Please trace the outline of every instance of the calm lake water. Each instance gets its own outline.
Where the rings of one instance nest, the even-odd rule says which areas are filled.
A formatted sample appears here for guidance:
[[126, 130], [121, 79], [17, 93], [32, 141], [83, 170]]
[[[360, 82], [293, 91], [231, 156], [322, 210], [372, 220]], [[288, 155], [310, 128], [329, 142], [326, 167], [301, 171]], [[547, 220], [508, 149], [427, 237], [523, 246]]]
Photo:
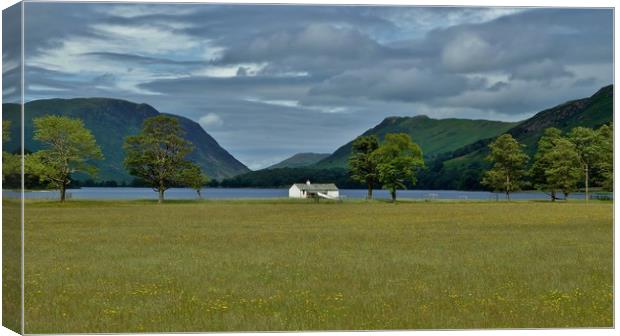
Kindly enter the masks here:
[[[69, 189], [67, 196], [72, 199], [113, 200], [157, 199], [157, 193], [149, 188], [83, 188], [79, 189]], [[406, 199], [469, 200], [487, 200], [504, 199], [504, 195], [481, 191], [431, 190], [399, 190], [396, 198]], [[272, 198], [288, 198], [288, 189], [227, 188], [205, 188], [201, 192], [204, 199], [249, 199]], [[193, 189], [183, 188], [173, 188], [166, 191], [165, 195], [166, 199], [197, 199], [197, 194]], [[511, 194], [511, 198], [515, 200], [540, 200], [549, 199], [549, 195], [539, 192], [520, 192]], [[29, 199], [59, 199], [58, 191], [27, 191], [24, 196]], [[340, 189], [340, 196], [351, 199], [362, 199], [366, 197], [367, 190], [355, 189]], [[378, 199], [386, 199], [390, 197], [387, 190], [375, 190], [372, 195]], [[19, 197], [19, 192], [3, 190], [3, 197]], [[573, 199], [584, 199], [584, 193], [576, 193], [569, 196]]]

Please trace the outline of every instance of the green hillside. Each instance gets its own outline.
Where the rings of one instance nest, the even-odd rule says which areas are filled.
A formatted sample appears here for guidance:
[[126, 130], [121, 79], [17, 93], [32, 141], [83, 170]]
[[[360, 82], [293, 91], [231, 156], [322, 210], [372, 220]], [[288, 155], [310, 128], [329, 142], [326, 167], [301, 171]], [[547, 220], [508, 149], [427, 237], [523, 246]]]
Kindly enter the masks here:
[[[394, 117], [388, 118], [378, 125], [363, 134], [375, 134], [382, 138], [386, 133], [397, 132], [406, 132], [421, 146], [425, 154], [427, 169], [421, 171], [416, 186], [409, 186], [418, 189], [447, 189], [476, 190], [481, 189], [480, 181], [484, 172], [489, 167], [485, 159], [488, 145], [495, 137], [505, 133], [510, 133], [522, 143], [526, 145], [526, 151], [531, 155], [535, 152], [538, 139], [547, 127], [556, 127], [566, 132], [577, 126], [596, 128], [613, 120], [613, 86], [606, 86], [591, 97], [568, 102], [540, 112], [530, 118], [518, 123], [506, 123], [482, 120], [432, 119], [425, 116], [411, 117]], [[248, 173], [223, 181], [223, 185], [233, 187], [259, 187], [280, 186], [309, 179], [313, 181], [336, 182], [338, 186], [347, 188], [364, 186], [351, 180], [345, 167], [351, 148], [350, 142], [326, 158], [315, 165], [299, 168], [266, 169]]]
[[314, 164], [324, 159], [330, 155], [326, 153], [298, 153], [282, 161], [267, 168], [267, 169], [286, 168], [296, 168], [309, 166]]
[[[600, 89], [592, 97], [570, 101], [540, 112], [507, 131], [511, 135], [521, 143], [526, 145], [526, 152], [531, 155], [536, 151], [537, 143], [546, 128], [554, 127], [566, 132], [577, 126], [597, 128], [613, 120], [613, 84]], [[451, 159], [444, 163], [449, 166], [458, 166], [469, 165], [476, 161], [482, 161], [488, 151], [488, 145], [493, 139], [485, 139], [474, 144], [456, 150]]]
[[[373, 128], [367, 131], [362, 135], [377, 135], [381, 140], [387, 133], [407, 133], [421, 147], [425, 157], [430, 158], [440, 154], [450, 152], [466, 144], [501, 134], [514, 127], [516, 123], [482, 120], [454, 119], [433, 119], [422, 115], [413, 117], [389, 117]], [[352, 141], [337, 149], [332, 155], [316, 163], [317, 168], [346, 167], [348, 158], [351, 152]]]
[[[105, 160], [98, 162], [99, 172], [97, 179], [104, 181], [111, 180], [129, 182], [133, 179], [125, 170], [123, 166], [124, 152], [122, 148], [125, 137], [135, 134], [139, 131], [145, 119], [160, 114], [157, 110], [146, 104], [138, 104], [122, 100], [103, 98], [78, 98], [76, 99], [51, 99], [31, 101], [25, 104], [25, 150], [30, 152], [40, 150], [40, 144], [33, 139], [33, 119], [45, 115], [61, 115], [80, 119], [84, 121], [85, 126], [92, 131], [105, 156]], [[175, 116], [179, 121], [186, 134], [186, 138], [194, 144], [194, 151], [188, 156], [191, 160], [200, 165], [211, 178], [220, 179], [247, 172], [250, 170], [225, 150], [194, 121], [180, 116]], [[13, 151], [18, 150], [19, 138], [20, 110], [18, 104], [3, 104], [3, 119], [12, 121], [11, 128], [12, 140], [6, 144], [6, 150]]]
[[[538, 141], [546, 128], [553, 127], [560, 129], [565, 133], [578, 126], [597, 128], [602, 125], [613, 121], [613, 85], [602, 88], [591, 97], [570, 101], [540, 112], [507, 131], [521, 143], [525, 145], [525, 150], [531, 158], [536, 151]], [[429, 170], [423, 172], [417, 187], [431, 189], [460, 189], [464, 190], [481, 189], [480, 181], [484, 172], [491, 165], [484, 159], [488, 154], [488, 144], [496, 138], [491, 137], [464, 146], [450, 153], [445, 154], [428, 163]]]

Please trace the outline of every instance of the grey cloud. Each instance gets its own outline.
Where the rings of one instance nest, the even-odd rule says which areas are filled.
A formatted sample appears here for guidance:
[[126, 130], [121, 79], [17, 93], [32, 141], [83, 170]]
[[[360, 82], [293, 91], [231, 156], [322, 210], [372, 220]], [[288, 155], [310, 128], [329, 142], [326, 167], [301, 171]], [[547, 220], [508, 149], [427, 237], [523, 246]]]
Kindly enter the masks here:
[[91, 18], [97, 18], [95, 22], [105, 19], [101, 15], [97, 10], [97, 6], [93, 4], [83, 3], [44, 3], [24, 2], [25, 14], [25, 28], [27, 39], [25, 46], [26, 50], [26, 57], [37, 54], [49, 48], [55, 47], [62, 43], [64, 39], [75, 36], [94, 37], [98, 36], [88, 27], [94, 22]]
[[390, 47], [382, 44], [357, 29], [346, 27], [338, 27], [324, 23], [315, 23], [300, 27], [291, 27], [285, 30], [257, 35], [241, 44], [236, 44], [227, 49], [219, 63], [226, 64], [245, 62], [268, 62], [268, 66], [263, 72], [273, 74], [289, 72], [309, 72], [316, 76], [329, 76], [337, 74], [345, 70], [363, 67], [370, 67], [387, 59], [403, 59], [413, 56], [409, 51]]
[[328, 24], [310, 24], [302, 29], [291, 31], [282, 31], [265, 36], [259, 36], [252, 41], [242, 50], [232, 50], [226, 54], [225, 61], [232, 62], [259, 60], [270, 60], [286, 58], [302, 55], [309, 58], [316, 57], [347, 57], [348, 59], [373, 58], [384, 56], [387, 52], [380, 44], [356, 30], [336, 28]]
[[186, 66], [204, 66], [210, 63], [203, 61], [199, 60], [193, 61], [182, 61], [163, 58], [151, 57], [143, 56], [139, 55], [131, 54], [108, 52], [91, 52], [87, 53], [83, 53], [82, 55], [87, 56], [91, 56], [95, 58], [128, 63], [148, 65], [163, 65]]
[[363, 97], [382, 100], [391, 100], [408, 101], [429, 100], [439, 97], [455, 95], [471, 87], [480, 87], [483, 81], [469, 79], [463, 76], [432, 72], [428, 69], [408, 68], [387, 68], [375, 67], [375, 68], [351, 71], [335, 76], [312, 88], [310, 93], [317, 95], [339, 95], [349, 97]]
[[[424, 113], [437, 117], [488, 117], [514, 120], [569, 99], [587, 96], [612, 80], [613, 11], [606, 9], [532, 9], [514, 12], [485, 8], [406, 7], [173, 4], [45, 3], [28, 2], [26, 6], [26, 62], [37, 57], [39, 67], [26, 66], [26, 75], [29, 98], [105, 96], [149, 103], [161, 111], [180, 114], [196, 119], [213, 112], [227, 121], [212, 133], [232, 153], [248, 163], [292, 154], [297, 150], [329, 152], [389, 115], [412, 115]], [[118, 30], [95, 29], [103, 25], [117, 29], [159, 28], [183, 48], [186, 40], [196, 48], [143, 50], [138, 47], [109, 50], [99, 46], [112, 46]], [[78, 54], [91, 68], [72, 71], [46, 65], [44, 57], [72, 39]], [[291, 125], [308, 125], [321, 136], [294, 143]], [[222, 57], [209, 59], [203, 53], [219, 48]], [[14, 69], [2, 75], [7, 79], [18, 78], [19, 71]], [[346, 113], [323, 113], [320, 108], [345, 109]], [[11, 45], [11, 36], [4, 35], [3, 47]], [[54, 60], [62, 66], [63, 57], [57, 53]], [[8, 54], [2, 58], [5, 65], [12, 56]], [[226, 71], [224, 75], [211, 69]]]
[[492, 70], [506, 70], [520, 64], [549, 59], [558, 62], [586, 63], [591, 62], [610, 62], [612, 55], [612, 12], [608, 10], [550, 9], [534, 9], [521, 13], [503, 17], [481, 24], [473, 24], [436, 30], [430, 33], [425, 41], [433, 40], [441, 56], [443, 64], [452, 71], [469, 72]]
[[566, 69], [563, 65], [555, 62], [549, 59], [545, 59], [541, 61], [527, 63], [515, 67], [512, 73], [511, 79], [540, 80], [549, 80], [564, 77], [572, 77], [575, 75]]
[[240, 94], [269, 96], [274, 93], [277, 96], [289, 96], [293, 92], [305, 91], [308, 86], [314, 79], [310, 77], [289, 77], [267, 76], [246, 76], [224, 77], [193, 76], [183, 78], [158, 80], [140, 85], [140, 87], [157, 92], [174, 95], [178, 94], [187, 95], [197, 94], [202, 95], [234, 96], [240, 99]]
[[237, 70], [236, 76], [247, 76], [247, 73], [248, 71], [246, 67], [239, 67]]
[[497, 86], [492, 90], [476, 90], [466, 91], [458, 95], [448, 97], [436, 102], [438, 106], [460, 107], [465, 106], [476, 109], [490, 111], [494, 111], [499, 114], [510, 115], [525, 115], [524, 111], [531, 113], [555, 106], [566, 101], [589, 96], [593, 94], [595, 90], [603, 86], [609, 83], [598, 80], [591, 83], [596, 89], [594, 90], [587, 86], [575, 85], [576, 81], [570, 78], [564, 78], [553, 82], [539, 81], [524, 81], [522, 80], [512, 81], [510, 85], [501, 85]]
[[492, 91], [499, 91], [507, 88], [511, 85], [507, 83], [502, 81], [497, 81], [499, 82], [496, 82], [490, 86], [489, 86], [487, 90]]
[[18, 3], [2, 11], [3, 20], [2, 27], [2, 52], [3, 71], [2, 75], [3, 85], [3, 102], [21, 102], [21, 90], [22, 82], [21, 78], [22, 64], [21, 60], [22, 56], [21, 49], [21, 30], [22, 22], [21, 3]]

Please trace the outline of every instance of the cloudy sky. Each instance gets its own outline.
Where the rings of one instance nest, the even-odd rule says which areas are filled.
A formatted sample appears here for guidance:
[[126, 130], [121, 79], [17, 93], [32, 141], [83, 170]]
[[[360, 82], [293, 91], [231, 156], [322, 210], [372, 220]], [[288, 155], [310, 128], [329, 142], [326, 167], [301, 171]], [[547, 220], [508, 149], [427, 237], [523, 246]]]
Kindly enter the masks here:
[[[331, 152], [389, 115], [412, 116], [422, 114], [437, 118], [451, 117], [519, 121], [543, 109], [565, 101], [590, 95], [613, 80], [612, 40], [613, 14], [610, 9], [565, 9], [429, 7], [222, 5], [203, 4], [25, 3], [26, 100], [56, 97], [113, 97], [149, 104], [162, 112], [179, 114], [197, 121], [226, 149], [252, 169], [264, 167], [298, 152]], [[3, 34], [4, 101], [16, 100], [17, 91], [5, 83], [19, 73], [16, 38]], [[5, 28], [16, 20], [5, 15]]]

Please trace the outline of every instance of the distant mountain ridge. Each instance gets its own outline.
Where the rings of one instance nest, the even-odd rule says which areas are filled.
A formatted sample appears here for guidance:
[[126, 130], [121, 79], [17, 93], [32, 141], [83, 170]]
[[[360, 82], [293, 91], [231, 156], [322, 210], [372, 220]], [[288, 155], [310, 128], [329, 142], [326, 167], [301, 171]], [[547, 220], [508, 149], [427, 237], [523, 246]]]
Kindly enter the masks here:
[[[579, 126], [583, 127], [596, 128], [613, 121], [613, 85], [609, 85], [600, 89], [590, 97], [569, 101], [548, 109], [544, 110], [521, 122], [517, 125], [506, 132], [510, 134], [521, 143], [525, 145], [526, 153], [533, 154], [536, 149], [538, 141], [546, 128], [553, 127], [557, 128], [566, 133], [575, 127]], [[472, 144], [465, 146], [454, 151], [451, 160], [463, 160], [467, 157], [479, 156], [487, 152], [488, 145], [494, 138], [484, 139]]]
[[[575, 127], [597, 128], [613, 121], [613, 85], [609, 85], [600, 89], [590, 97], [569, 101], [544, 110], [521, 122], [516, 126], [510, 129], [506, 133], [511, 134], [514, 138], [525, 146], [524, 150], [531, 157], [536, 153], [537, 143], [546, 128], [553, 127], [560, 129], [565, 134]], [[419, 186], [423, 188], [436, 189], [481, 189], [480, 181], [483, 173], [491, 164], [484, 159], [489, 154], [488, 145], [497, 137], [491, 137], [474, 142], [442, 156], [428, 163], [430, 169], [421, 175]]]
[[[508, 122], [484, 120], [458, 119], [454, 118], [444, 119], [433, 119], [423, 115], [411, 117], [388, 117], [376, 126], [366, 131], [361, 135], [377, 135], [381, 141], [387, 133], [406, 133], [410, 135], [413, 141], [419, 144], [425, 157], [430, 158], [443, 153], [450, 152], [466, 144], [501, 134], [518, 124], [513, 122]], [[353, 140], [336, 150], [333, 154], [317, 163], [314, 167], [321, 168], [346, 168], [348, 159], [352, 150]]]
[[[58, 115], [82, 119], [87, 128], [91, 130], [103, 152], [105, 159], [96, 163], [99, 169], [97, 179], [103, 181], [129, 182], [133, 180], [123, 166], [124, 152], [122, 148], [125, 137], [139, 132], [145, 119], [161, 114], [158, 110], [146, 104], [139, 104], [119, 99], [103, 98], [75, 98], [73, 99], [49, 99], [32, 101], [25, 104], [25, 150], [33, 152], [40, 149], [41, 145], [33, 139], [33, 119], [45, 115]], [[185, 133], [185, 137], [194, 144], [194, 149], [188, 158], [198, 164], [213, 179], [221, 179], [248, 172], [248, 168], [224, 149], [197, 123], [187, 118], [181, 116], [168, 114], [178, 120]], [[11, 120], [11, 141], [6, 144], [6, 150], [11, 151], [18, 149], [19, 140], [20, 108], [19, 104], [3, 104], [3, 120]]]
[[[483, 120], [455, 119], [433, 119], [426, 116], [406, 117], [389, 117], [363, 134], [374, 134], [383, 139], [386, 133], [404, 132], [410, 134], [423, 150], [428, 169], [420, 173], [416, 188], [429, 189], [480, 189], [480, 179], [488, 164], [484, 159], [488, 152], [488, 144], [501, 134], [508, 133], [525, 145], [526, 152], [531, 155], [535, 152], [538, 139], [546, 128], [555, 127], [567, 132], [577, 126], [596, 128], [613, 121], [613, 84], [602, 88], [590, 97], [570, 101], [542, 111], [523, 121], [514, 123]], [[335, 181], [348, 186], [356, 185], [347, 178], [347, 161], [350, 154], [352, 141], [342, 146], [330, 155], [313, 153], [301, 153], [268, 168], [252, 172], [223, 148], [194, 121], [180, 116], [174, 116], [179, 120], [188, 138], [196, 147], [190, 158], [204, 168], [211, 178], [229, 180], [231, 187], [256, 186], [260, 187], [279, 186], [308, 179], [326, 182]], [[161, 114], [148, 104], [138, 104], [122, 100], [105, 98], [79, 98], [75, 99], [50, 99], [33, 101], [26, 104], [25, 151], [36, 151], [41, 147], [32, 138], [33, 130], [32, 119], [47, 114], [63, 115], [82, 119], [87, 127], [91, 129], [102, 149], [106, 159], [99, 163], [100, 172], [97, 179], [129, 182], [133, 178], [124, 170], [122, 145], [126, 136], [138, 133], [145, 118]], [[3, 119], [12, 121], [12, 138], [5, 149], [12, 152], [18, 148], [20, 110], [18, 104], [3, 104]]]
[[[535, 152], [538, 140], [546, 128], [555, 127], [566, 133], [576, 126], [596, 128], [613, 121], [613, 84], [602, 88], [590, 97], [570, 101], [542, 111], [523, 121], [514, 123], [507, 123], [479, 120], [455, 119], [432, 119], [426, 116], [408, 117], [389, 117], [373, 128], [366, 131], [364, 135], [374, 134], [381, 137], [390, 132], [407, 132], [421, 146], [424, 153], [427, 169], [421, 171], [415, 189], [444, 189], [477, 190], [483, 189], [480, 183], [482, 175], [489, 165], [484, 159], [488, 152], [488, 145], [499, 135], [509, 133], [525, 146], [526, 152], [531, 155]], [[223, 185], [234, 187], [271, 187], [287, 185], [308, 179], [323, 182], [335, 182], [342, 187], [364, 187], [350, 179], [347, 169], [347, 160], [351, 150], [351, 141], [338, 149], [333, 154], [314, 165], [298, 168], [265, 169], [244, 174], [223, 181]], [[454, 132], [456, 130], [469, 132], [464, 133]], [[457, 127], [452, 128], [455, 123]]]
[[265, 169], [290, 168], [295, 168], [304, 167], [312, 165], [329, 156], [329, 153], [298, 153], [278, 163], [268, 167]]

